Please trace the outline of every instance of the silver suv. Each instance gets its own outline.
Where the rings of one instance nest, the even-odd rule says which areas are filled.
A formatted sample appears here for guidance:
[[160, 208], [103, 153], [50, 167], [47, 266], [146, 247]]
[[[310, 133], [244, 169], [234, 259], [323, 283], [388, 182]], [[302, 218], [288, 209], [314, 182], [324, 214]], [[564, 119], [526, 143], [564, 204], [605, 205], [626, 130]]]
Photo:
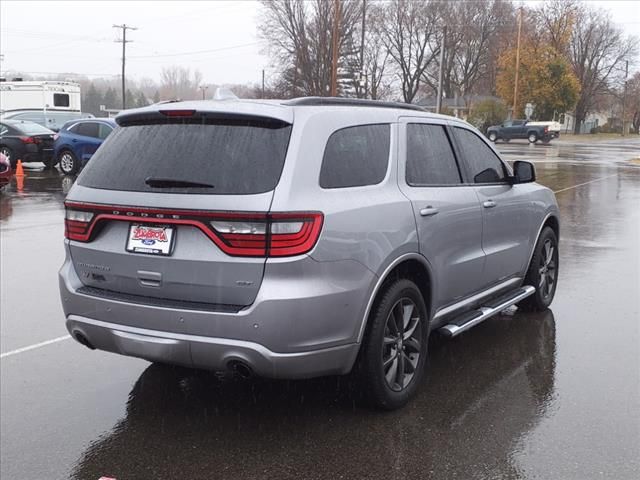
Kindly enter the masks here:
[[427, 113], [410, 105], [340, 99], [305, 98], [287, 101], [213, 101], [166, 103], [124, 112], [116, 119], [119, 126], [102, 145], [69, 193], [66, 202], [66, 259], [60, 271], [60, 289], [68, 330], [77, 341], [89, 347], [170, 364], [278, 378], [296, 378], [355, 373], [373, 404], [388, 409], [401, 407], [415, 391], [424, 375], [429, 333], [435, 331], [453, 337], [510, 306], [541, 310], [551, 303], [557, 284], [559, 219], [554, 193], [536, 183], [533, 164], [516, 161], [512, 170], [478, 131], [459, 119]]

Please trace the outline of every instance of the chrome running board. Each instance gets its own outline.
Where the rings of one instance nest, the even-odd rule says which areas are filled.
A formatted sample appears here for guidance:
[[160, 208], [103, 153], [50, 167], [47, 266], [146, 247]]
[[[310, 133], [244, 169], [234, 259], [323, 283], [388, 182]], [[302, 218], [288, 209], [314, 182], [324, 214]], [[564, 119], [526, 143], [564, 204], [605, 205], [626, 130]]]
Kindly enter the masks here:
[[485, 304], [478, 308], [463, 314], [451, 320], [449, 323], [438, 329], [440, 333], [448, 337], [454, 337], [460, 334], [485, 320], [499, 313], [509, 307], [532, 295], [535, 291], [534, 286], [523, 286], [523, 287], [513, 290]]

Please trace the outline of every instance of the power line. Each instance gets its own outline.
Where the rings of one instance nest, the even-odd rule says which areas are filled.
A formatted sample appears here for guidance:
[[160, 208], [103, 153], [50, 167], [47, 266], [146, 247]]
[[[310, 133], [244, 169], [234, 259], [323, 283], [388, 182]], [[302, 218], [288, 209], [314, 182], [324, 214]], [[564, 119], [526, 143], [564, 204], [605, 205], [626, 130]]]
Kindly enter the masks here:
[[126, 34], [127, 30], [137, 30], [136, 27], [127, 26], [125, 23], [121, 25], [113, 25], [113, 28], [118, 28], [122, 30], [122, 39], [116, 39], [115, 42], [122, 43], [122, 110], [126, 109], [126, 99], [125, 76], [126, 50], [126, 43], [133, 42], [126, 39]]
[[168, 54], [146, 55], [130, 56], [130, 58], [145, 58], [168, 57], [172, 57], [189, 55], [193, 55], [205, 53], [210, 53], [252, 46], [259, 44], [263, 42], [253, 42], [249, 43], [230, 46], [204, 50], [183, 52]]

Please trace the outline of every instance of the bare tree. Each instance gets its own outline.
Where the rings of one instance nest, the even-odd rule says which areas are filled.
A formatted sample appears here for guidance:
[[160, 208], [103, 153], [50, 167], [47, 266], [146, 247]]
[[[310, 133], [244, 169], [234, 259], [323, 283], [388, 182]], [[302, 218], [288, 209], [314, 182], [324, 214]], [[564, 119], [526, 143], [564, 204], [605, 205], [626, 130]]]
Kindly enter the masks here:
[[[268, 52], [281, 73], [278, 89], [291, 96], [308, 95], [327, 96], [330, 91], [332, 60], [332, 31], [334, 15], [334, 2], [325, 0], [287, 0], [273, 1], [263, 0], [264, 15], [259, 26], [259, 35], [269, 43]], [[343, 72], [349, 71], [347, 58], [355, 54], [354, 45], [358, 45], [353, 39], [360, 16], [360, 0], [342, 0], [340, 11], [340, 26], [338, 47], [339, 51], [339, 65]]]
[[638, 38], [625, 36], [620, 28], [613, 23], [609, 14], [602, 10], [580, 5], [576, 11], [576, 20], [569, 46], [569, 55], [574, 71], [580, 82], [581, 88], [580, 96], [575, 109], [575, 122], [574, 133], [579, 133], [581, 125], [589, 112], [593, 109], [595, 100], [599, 95], [607, 91], [611, 85], [622, 73], [622, 66], [626, 60], [632, 60], [637, 53], [638, 45]]
[[173, 98], [186, 100], [198, 98], [199, 93], [198, 88], [202, 82], [202, 74], [198, 70], [192, 71], [188, 68], [173, 65], [175, 66], [163, 67], [161, 71], [160, 88], [160, 92], [163, 98]]
[[[501, 36], [505, 30], [510, 30], [514, 17], [514, 11], [510, 0], [480, 0], [473, 2], [452, 2], [441, 5], [441, 24], [447, 27], [445, 42], [443, 82], [443, 93], [450, 98], [457, 94], [463, 96], [473, 93], [480, 82], [487, 84], [492, 82], [481, 82], [492, 74], [492, 66], [496, 61]], [[438, 60], [425, 73], [425, 82], [435, 92], [437, 88], [438, 73], [440, 65]], [[438, 35], [443, 35], [439, 30]]]
[[392, 0], [381, 10], [384, 20], [381, 25], [381, 39], [393, 61], [395, 72], [399, 80], [403, 99], [407, 103], [411, 103], [414, 99], [423, 79], [425, 71], [438, 55], [439, 51], [437, 31], [437, 22], [440, 3], [432, 0]]

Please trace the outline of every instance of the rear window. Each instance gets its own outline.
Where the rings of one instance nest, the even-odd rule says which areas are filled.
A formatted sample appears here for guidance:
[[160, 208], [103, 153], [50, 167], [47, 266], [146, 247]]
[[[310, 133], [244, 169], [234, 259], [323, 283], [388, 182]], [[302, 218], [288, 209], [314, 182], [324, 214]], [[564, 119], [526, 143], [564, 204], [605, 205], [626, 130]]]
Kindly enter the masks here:
[[51, 132], [50, 130], [37, 123], [26, 121], [14, 125], [14, 127], [24, 133], [32, 135], [35, 134], [50, 134]]
[[69, 94], [54, 93], [53, 97], [54, 99], [54, 106], [57, 107], [69, 107], [70, 104], [69, 99]]
[[388, 166], [390, 142], [390, 126], [386, 124], [372, 124], [345, 128], [334, 132], [329, 138], [325, 150], [322, 163], [319, 182], [321, 187], [326, 189], [362, 186], [378, 184], [384, 179]]
[[[278, 183], [284, 164], [291, 129], [290, 125], [275, 121], [269, 122], [247, 120], [237, 121], [211, 121], [207, 123], [171, 123], [136, 125], [116, 128], [93, 157], [78, 179], [79, 184], [88, 187], [103, 189], [148, 192], [220, 194], [256, 194], [273, 190]], [[162, 188], [150, 179], [167, 181]], [[213, 187], [199, 187], [195, 184], [207, 184]]]

